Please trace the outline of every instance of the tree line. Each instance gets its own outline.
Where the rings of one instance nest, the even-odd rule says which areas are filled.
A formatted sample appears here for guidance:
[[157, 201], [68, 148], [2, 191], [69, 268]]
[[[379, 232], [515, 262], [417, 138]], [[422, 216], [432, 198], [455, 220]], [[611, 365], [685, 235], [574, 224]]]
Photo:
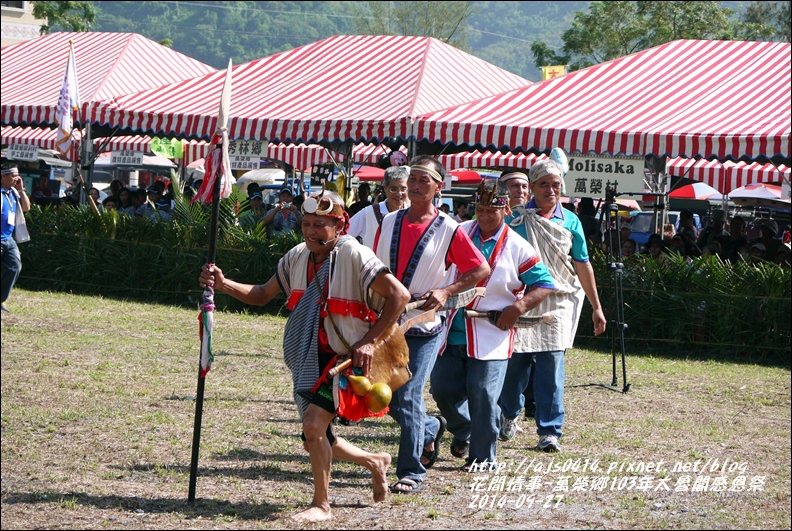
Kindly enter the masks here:
[[[539, 66], [568, 65], [569, 72], [678, 39], [700, 39], [790, 41], [790, 1], [717, 2], [697, 1], [514, 2], [460, 1], [438, 2], [363, 2], [341, 1], [319, 2], [182, 2], [148, 1], [140, 2], [34, 1], [34, 16], [49, 19], [41, 31], [96, 31], [137, 33], [221, 70], [227, 66], [229, 57], [238, 64], [304, 45], [338, 34], [382, 34], [431, 36], [514, 73], [535, 81], [541, 80]], [[394, 63], [394, 72], [398, 72], [398, 55], [382, 59]]]

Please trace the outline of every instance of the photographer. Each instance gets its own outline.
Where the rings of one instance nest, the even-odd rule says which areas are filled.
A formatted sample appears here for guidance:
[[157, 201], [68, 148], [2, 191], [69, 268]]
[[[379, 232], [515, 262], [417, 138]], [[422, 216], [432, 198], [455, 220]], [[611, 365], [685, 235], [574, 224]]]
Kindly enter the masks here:
[[299, 231], [302, 220], [302, 215], [300, 211], [293, 203], [293, 195], [290, 189], [284, 187], [279, 194], [279, 201], [264, 217], [261, 222], [265, 226], [269, 227], [269, 235], [271, 238], [290, 231], [296, 233]]
[[375, 189], [373, 195], [374, 199], [372, 204], [379, 203], [383, 202], [387, 200], [387, 195], [383, 186], [379, 184]]
[[356, 190], [357, 199], [347, 210], [350, 217], [354, 216], [358, 212], [372, 204], [370, 197], [370, 185], [366, 182], [362, 182]]

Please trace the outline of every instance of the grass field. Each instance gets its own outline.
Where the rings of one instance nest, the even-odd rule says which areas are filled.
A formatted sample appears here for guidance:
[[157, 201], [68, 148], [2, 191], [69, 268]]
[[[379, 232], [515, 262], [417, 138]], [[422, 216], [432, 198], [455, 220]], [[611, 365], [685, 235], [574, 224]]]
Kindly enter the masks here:
[[[2, 529], [253, 529], [302, 528], [288, 517], [311, 501], [310, 464], [299, 439], [300, 425], [291, 399], [290, 379], [280, 354], [284, 317], [217, 313], [214, 340], [215, 364], [206, 381], [196, 502], [187, 503], [195, 406], [199, 342], [196, 310], [91, 297], [15, 289], [7, 304], [13, 312], [2, 314]], [[450, 436], [446, 435], [438, 462], [427, 477], [428, 489], [413, 495], [392, 495], [382, 504], [372, 504], [369, 473], [354, 466], [336, 463], [331, 483], [333, 520], [310, 528], [391, 529], [525, 529], [532, 528], [681, 529], [790, 529], [790, 368], [733, 361], [677, 358], [670, 352], [632, 353], [628, 344], [627, 369], [630, 391], [621, 394], [589, 383], [611, 383], [611, 353], [574, 349], [567, 353], [566, 420], [562, 454], [539, 454], [532, 424], [498, 450], [505, 472], [464, 474], [448, 451]], [[353, 426], [337, 426], [335, 431], [368, 449], [395, 454], [399, 428], [387, 417]], [[430, 414], [438, 411], [426, 393]]]

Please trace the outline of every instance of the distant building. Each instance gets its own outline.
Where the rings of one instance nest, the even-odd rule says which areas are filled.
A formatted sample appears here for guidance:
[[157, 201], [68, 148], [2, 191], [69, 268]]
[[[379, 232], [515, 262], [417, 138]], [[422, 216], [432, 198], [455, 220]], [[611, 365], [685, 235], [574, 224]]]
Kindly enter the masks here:
[[33, 2], [27, 1], [6, 1], [0, 1], [1, 9], [1, 17], [0, 46], [6, 46], [12, 44], [37, 38], [40, 36], [40, 27], [47, 21], [39, 19], [35, 19], [32, 13], [33, 9]]

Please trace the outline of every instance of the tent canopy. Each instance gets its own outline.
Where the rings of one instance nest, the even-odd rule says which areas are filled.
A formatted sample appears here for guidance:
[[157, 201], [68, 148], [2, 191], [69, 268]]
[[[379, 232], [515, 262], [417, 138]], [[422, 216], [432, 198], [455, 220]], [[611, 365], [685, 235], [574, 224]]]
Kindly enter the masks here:
[[[276, 143], [328, 143], [383, 142], [398, 138], [405, 139], [413, 135], [412, 122], [419, 115], [526, 86], [531, 82], [433, 38], [406, 36], [335, 36], [233, 67], [233, 83], [228, 138], [266, 140]], [[125, 130], [151, 134], [209, 139], [216, 129], [217, 105], [225, 72], [218, 72], [160, 88], [96, 103], [91, 112], [91, 121], [99, 126], [119, 126]]]
[[[55, 129], [35, 127], [25, 127], [3, 126], [0, 129], [1, 141], [3, 145], [18, 144], [36, 146], [42, 149], [55, 150], [55, 142], [57, 133]], [[73, 138], [77, 141], [81, 141], [82, 133], [78, 130], [73, 131]], [[71, 150], [63, 157], [69, 160], [73, 152]]]
[[703, 159], [696, 160], [678, 157], [668, 161], [667, 172], [673, 176], [683, 177], [707, 184], [722, 194], [726, 194], [731, 190], [752, 183], [776, 183], [790, 178], [790, 168], [784, 165], [775, 166], [772, 162], [763, 164], [756, 162], [748, 163], [743, 161], [735, 162], [728, 161], [724, 163], [716, 160], [710, 161]]
[[416, 141], [517, 152], [542, 152], [558, 146], [570, 153], [683, 157], [728, 160], [746, 159], [790, 163], [792, 70], [790, 43], [728, 41], [677, 40], [526, 87], [425, 115], [416, 120]]
[[139, 35], [131, 33], [85, 32], [56, 32], [31, 40], [3, 47], [0, 53], [3, 74], [0, 83], [2, 95], [1, 121], [3, 125], [54, 125], [56, 108], [66, 68], [70, 40], [73, 42], [82, 114], [77, 114], [78, 121], [87, 114], [90, 101], [111, 100], [116, 97], [215, 72], [214, 68]]

